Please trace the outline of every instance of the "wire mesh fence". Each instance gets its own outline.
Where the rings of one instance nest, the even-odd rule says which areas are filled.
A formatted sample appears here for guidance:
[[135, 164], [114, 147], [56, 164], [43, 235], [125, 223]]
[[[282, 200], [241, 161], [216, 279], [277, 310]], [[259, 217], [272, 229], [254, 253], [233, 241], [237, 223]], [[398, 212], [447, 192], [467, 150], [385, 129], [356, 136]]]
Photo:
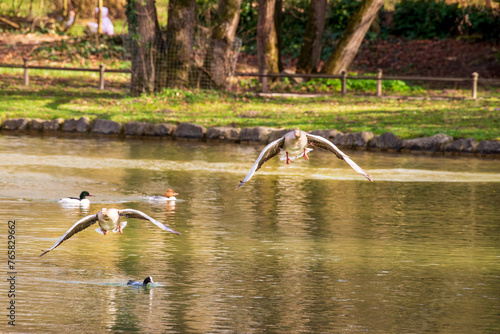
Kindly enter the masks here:
[[[60, 84], [73, 87], [97, 86], [101, 89], [127, 89], [131, 91], [138, 88], [145, 89], [149, 85], [150, 92], [158, 92], [165, 88], [182, 86], [190, 89], [211, 88], [222, 90], [232, 90], [233, 84], [239, 87], [232, 91], [240, 91], [246, 80], [254, 80], [254, 86], [248, 85], [247, 89], [255, 92], [270, 93], [321, 93], [325, 94], [355, 92], [372, 93], [379, 97], [392, 90], [394, 85], [420, 82], [458, 84], [465, 85], [461, 91], [472, 89], [471, 98], [477, 98], [478, 84], [485, 86], [491, 86], [500, 85], [500, 80], [490, 79], [479, 79], [477, 73], [473, 73], [470, 78], [448, 77], [388, 76], [383, 76], [383, 71], [379, 70], [377, 76], [366, 76], [350, 75], [344, 70], [341, 75], [283, 73], [273, 74], [248, 73], [235, 71], [238, 54], [241, 47], [241, 40], [237, 39], [230, 50], [230, 56], [226, 62], [228, 75], [222, 85], [216, 83], [216, 79], [204, 67], [206, 61], [213, 61], [198, 49], [198, 64], [193, 56], [193, 67], [187, 69], [186, 80], [179, 76], [168, 79], [168, 75], [177, 74], [183, 68], [169, 68], [163, 73], [151, 66], [154, 81], [146, 83], [136, 80], [141, 69], [136, 72], [126, 69], [108, 69], [102, 64], [97, 68], [72, 68], [30, 65], [28, 59], [24, 59], [24, 65], [0, 64], [0, 79], [3, 83], [16, 84], [3, 75], [2, 69], [23, 69], [23, 75], [17, 76], [23, 78], [24, 85], [29, 86], [32, 76], [36, 85], [46, 85]], [[167, 56], [159, 66], [167, 66], [171, 64]], [[166, 75], [158, 80], [154, 78], [155, 73]], [[76, 74], [56, 75], [57, 72], [67, 72]], [[88, 73], [83, 77], [76, 73]], [[109, 76], [107, 81], [104, 76]]]
[[131, 60], [131, 91], [136, 93], [160, 91], [165, 88], [218, 89], [229, 89], [233, 80], [236, 66], [242, 45], [241, 39], [237, 38], [222, 52], [217, 52], [217, 46], [214, 46], [215, 42], [205, 35], [199, 34], [194, 39], [192, 49], [186, 53], [185, 46], [167, 42], [158, 43], [156, 47], [145, 50], [144, 43], [135, 40], [129, 35], [124, 37], [124, 47]]
[[[55, 62], [42, 63], [34, 58], [23, 63], [23, 59], [16, 59], [17, 64], [0, 64], [0, 81], [6, 83], [22, 83], [24, 70], [24, 84], [35, 83], [49, 84], [60, 83], [69, 87], [81, 87], [90, 86], [131, 92], [135, 94], [159, 92], [166, 88], [211, 89], [239, 92], [292, 93], [319, 93], [332, 95], [350, 93], [380, 96], [395, 92], [400, 95], [419, 95], [427, 94], [429, 88], [436, 90], [437, 84], [441, 85], [437, 90], [448, 96], [454, 88], [461, 95], [456, 97], [476, 97], [478, 87], [500, 85], [499, 80], [471, 76], [465, 77], [445, 78], [434, 76], [390, 76], [380, 73], [380, 77], [367, 75], [359, 76], [348, 72], [345, 76], [314, 75], [300, 75], [288, 70], [282, 73], [264, 75], [257, 73], [256, 57], [245, 53], [241, 54], [243, 43], [240, 38], [236, 38], [230, 43], [225, 44], [219, 40], [212, 38], [212, 26], [197, 28], [188, 46], [173, 42], [166, 39], [156, 40], [153, 34], [143, 36], [139, 39], [126, 35], [98, 39], [93, 36], [94, 42], [90, 39], [71, 43], [63, 41], [62, 47], [45, 46], [33, 55], [39, 54], [41, 58], [47, 56], [61, 55], [77, 54], [76, 50], [88, 50], [90, 45], [93, 49], [91, 57], [104, 60], [112, 58], [104, 67], [94, 61], [90, 67], [69, 65], [60, 66]], [[16, 71], [17, 79], [9, 79], [9, 71]], [[81, 60], [83, 56], [73, 57], [77, 60]]]

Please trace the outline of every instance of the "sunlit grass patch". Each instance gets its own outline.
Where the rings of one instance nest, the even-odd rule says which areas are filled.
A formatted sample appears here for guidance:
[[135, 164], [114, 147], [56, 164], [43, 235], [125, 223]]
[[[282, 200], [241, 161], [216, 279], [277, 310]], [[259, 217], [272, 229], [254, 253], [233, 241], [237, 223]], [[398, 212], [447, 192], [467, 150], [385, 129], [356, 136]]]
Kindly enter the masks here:
[[402, 138], [412, 138], [444, 133], [456, 138], [495, 139], [500, 135], [500, 103], [494, 99], [466, 100], [432, 100], [382, 99], [373, 97], [338, 94], [316, 98], [259, 97], [252, 94], [238, 94], [208, 90], [194, 90], [166, 89], [158, 93], [139, 96], [129, 96], [126, 79], [121, 86], [112, 87], [108, 90], [99, 90], [97, 86], [98, 78], [79, 82], [79, 86], [73, 87], [66, 84], [72, 77], [56, 78], [33, 76], [34, 83], [28, 87], [22, 86], [19, 81], [6, 84], [7, 80], [1, 80], [0, 93], [0, 118], [23, 117], [50, 119], [59, 117], [68, 118], [86, 116], [92, 119], [103, 118], [123, 122], [131, 121], [164, 122], [170, 123], [191, 122], [201, 124], [207, 127], [216, 126], [267, 126], [277, 128], [300, 128], [304, 130], [325, 129], [336, 129], [343, 132], [373, 131], [376, 135], [389, 131]]

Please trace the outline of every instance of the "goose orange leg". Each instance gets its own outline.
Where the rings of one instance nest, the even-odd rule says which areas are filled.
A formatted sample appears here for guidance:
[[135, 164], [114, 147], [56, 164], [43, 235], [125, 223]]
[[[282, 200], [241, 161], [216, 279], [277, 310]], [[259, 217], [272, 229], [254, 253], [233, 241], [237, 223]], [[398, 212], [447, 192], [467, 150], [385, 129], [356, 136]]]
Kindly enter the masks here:
[[288, 152], [286, 152], [286, 164], [290, 164], [290, 159], [288, 155]]
[[304, 155], [305, 160], [309, 160], [309, 156], [308, 158], [306, 148], [304, 148], [304, 152], [303, 157]]

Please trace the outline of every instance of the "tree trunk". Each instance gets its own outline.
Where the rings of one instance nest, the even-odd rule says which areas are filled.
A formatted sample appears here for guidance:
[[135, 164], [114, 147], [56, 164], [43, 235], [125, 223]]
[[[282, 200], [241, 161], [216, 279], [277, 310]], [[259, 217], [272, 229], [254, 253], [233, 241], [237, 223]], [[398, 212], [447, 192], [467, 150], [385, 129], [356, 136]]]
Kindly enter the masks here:
[[241, 0], [219, 0], [216, 20], [212, 31], [210, 43], [204, 62], [204, 67], [201, 74], [202, 79], [209, 79], [201, 82], [202, 87], [207, 88], [215, 87], [216, 88], [224, 88], [228, 83], [228, 79], [231, 74], [233, 63], [232, 44], [233, 44], [239, 20], [241, 4]]
[[127, 17], [131, 42], [132, 79], [131, 82], [131, 92], [134, 96], [146, 92], [152, 92], [155, 80], [155, 58], [156, 54], [155, 47], [155, 32], [159, 33], [155, 4], [155, 0], [128, 0], [127, 9]]
[[97, 32], [99, 36], [102, 35], [102, 18], [103, 18], [102, 14], [103, 0], [98, 0], [98, 11], [97, 16], [98, 30]]
[[194, 36], [195, 12], [195, 0], [169, 0], [166, 42], [167, 46], [166, 65], [166, 87], [182, 88], [189, 87], [189, 77], [192, 64]]
[[349, 21], [345, 31], [336, 46], [335, 49], [328, 59], [323, 67], [321, 72], [327, 74], [339, 74], [342, 70], [347, 70], [357, 54], [359, 47], [376, 15], [382, 6], [383, 4], [383, 0], [364, 0], [357, 11]]
[[315, 73], [317, 70], [317, 65], [320, 59], [322, 43], [321, 40], [325, 25], [327, 0], [311, 0], [308, 17], [300, 51], [296, 73]]
[[282, 39], [283, 41], [282, 34], [282, 4], [283, 0], [276, 0], [275, 6], [274, 23], [275, 28], [277, 37], [278, 61], [278, 72], [282, 72], [284, 68], [283, 66], [281, 54], [282, 46]]
[[[63, 0], [63, 5], [62, 3], [63, 8], [63, 12], [62, 14], [63, 18], [65, 18], [66, 19], [68, 15], [68, 0]], [[30, 6], [30, 16], [31, 14], [31, 10], [33, 1], [31, 1]]]
[[259, 73], [280, 73], [279, 62], [280, 56], [279, 49], [278, 36], [275, 22], [276, 0], [260, 0], [259, 3], [260, 4], [258, 16], [257, 33], [257, 43], [258, 59]]

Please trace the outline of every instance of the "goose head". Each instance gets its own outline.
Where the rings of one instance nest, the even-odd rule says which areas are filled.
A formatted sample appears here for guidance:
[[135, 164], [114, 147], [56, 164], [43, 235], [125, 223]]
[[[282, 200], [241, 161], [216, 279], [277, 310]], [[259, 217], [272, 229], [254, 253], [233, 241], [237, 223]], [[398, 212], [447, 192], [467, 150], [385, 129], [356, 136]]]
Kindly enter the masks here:
[[102, 208], [100, 212], [102, 215], [103, 219], [108, 220], [110, 220], [114, 222], [119, 222], [120, 220], [120, 216], [118, 210], [114, 209], [112, 209]]

